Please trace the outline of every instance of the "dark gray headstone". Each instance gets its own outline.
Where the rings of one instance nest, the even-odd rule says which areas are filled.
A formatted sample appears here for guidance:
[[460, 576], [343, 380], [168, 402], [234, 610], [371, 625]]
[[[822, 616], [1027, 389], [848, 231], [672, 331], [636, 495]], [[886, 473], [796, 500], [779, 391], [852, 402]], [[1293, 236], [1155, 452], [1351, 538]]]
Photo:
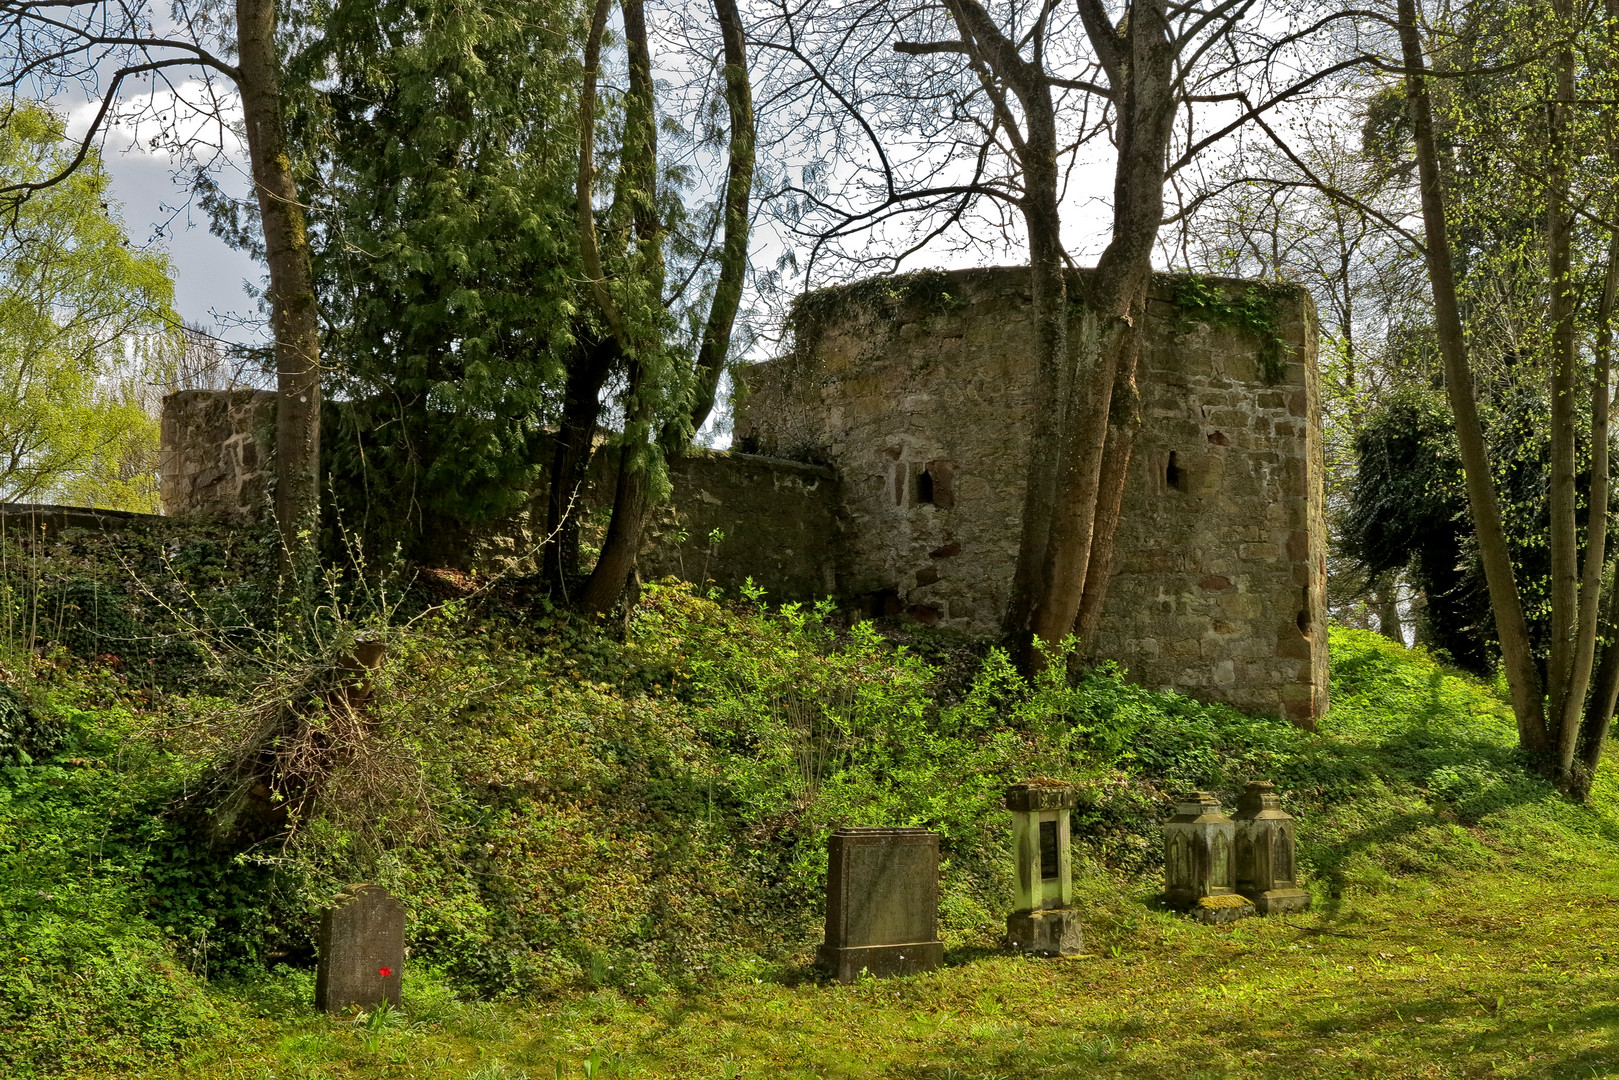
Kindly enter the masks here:
[[835, 831], [829, 840], [829, 868], [825, 943], [820, 949], [817, 960], [840, 981], [853, 981], [863, 971], [877, 978], [933, 970], [942, 960], [943, 947], [937, 936], [939, 835], [926, 830], [906, 828], [848, 828]]
[[335, 1013], [355, 1006], [368, 1011], [385, 1002], [396, 1007], [400, 1005], [406, 914], [404, 904], [379, 885], [363, 884], [348, 886], [323, 913], [318, 942], [318, 966], [316, 988], [316, 1008]]

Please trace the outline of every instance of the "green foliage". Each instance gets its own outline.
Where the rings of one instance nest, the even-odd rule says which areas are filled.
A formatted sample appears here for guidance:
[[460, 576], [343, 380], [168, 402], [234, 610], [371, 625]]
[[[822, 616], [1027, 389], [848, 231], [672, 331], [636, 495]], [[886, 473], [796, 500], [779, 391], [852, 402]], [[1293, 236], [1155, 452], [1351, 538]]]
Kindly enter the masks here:
[[1231, 287], [1196, 274], [1173, 276], [1172, 300], [1186, 321], [1198, 320], [1248, 333], [1258, 338], [1260, 345], [1261, 376], [1267, 384], [1274, 385], [1285, 379], [1288, 344], [1282, 335], [1279, 301], [1294, 296], [1298, 290], [1296, 286], [1265, 282], [1244, 284], [1234, 299], [1227, 297]]
[[333, 390], [322, 434], [333, 491], [327, 523], [363, 533], [371, 550], [385, 552], [443, 521], [480, 522], [510, 514], [525, 502], [539, 478], [573, 340], [578, 275], [572, 205], [575, 146], [574, 11], [564, 5], [483, 0], [471, 4], [421, 0], [379, 3], [340, 1], [308, 11], [307, 46], [289, 62], [298, 109], [292, 129], [304, 163], [301, 183], [310, 194], [315, 271], [328, 329], [322, 348]]
[[[1397, 392], [1368, 416], [1355, 442], [1357, 464], [1341, 523], [1344, 551], [1371, 573], [1405, 569], [1427, 598], [1423, 635], [1456, 663], [1475, 674], [1488, 674], [1494, 662], [1495, 636], [1483, 572], [1477, 556], [1454, 425], [1440, 391], [1409, 388]], [[1503, 521], [1535, 648], [1544, 657], [1550, 643], [1549, 556], [1546, 541], [1550, 513], [1545, 482], [1550, 460], [1549, 419], [1545, 394], [1541, 386], [1502, 380], [1482, 410]], [[1582, 438], [1576, 450], [1578, 490], [1589, 492], [1589, 441]], [[1578, 536], [1584, 541], [1588, 507], [1582, 499], [1577, 509]]]
[[[94, 150], [70, 178], [6, 209], [6, 225], [0, 236], [0, 467], [0, 499], [155, 511], [157, 424], [142, 401], [160, 366], [161, 353], [181, 324], [172, 310], [173, 286], [166, 258], [131, 248], [109, 191], [110, 179]], [[42, 105], [22, 101], [0, 112], [0, 174], [9, 183], [44, 180], [64, 168], [77, 151], [59, 118]]]
[[[257, 972], [274, 960], [306, 964], [318, 906], [342, 884], [373, 879], [411, 906], [409, 1013], [371, 1013], [333, 1035], [364, 1063], [400, 1063], [444, 1024], [506, 1042], [511, 1031], [454, 995], [627, 1001], [722, 993], [772, 972], [794, 981], [819, 935], [827, 833], [843, 824], [925, 825], [943, 836], [940, 917], [946, 943], [971, 971], [997, 942], [1011, 887], [1002, 787], [1036, 775], [1068, 780], [1079, 790], [1074, 849], [1092, 932], [1117, 942], [1168, 919], [1150, 904], [1159, 867], [1158, 829], [1175, 794], [1214, 789], [1229, 806], [1249, 778], [1274, 779], [1300, 824], [1300, 862], [1327, 913], [1418, 879], [1441, 884], [1455, 875], [1527, 871], [1606, 836], [1599, 812], [1572, 807], [1521, 767], [1510, 716], [1492, 689], [1367, 632], [1332, 630], [1334, 709], [1318, 732], [1135, 686], [1105, 665], [1070, 684], [1060, 654], [1034, 682], [1019, 675], [1001, 652], [931, 634], [901, 645], [868, 622], [845, 627], [829, 607], [768, 609], [759, 597], [720, 602], [669, 581], [650, 584], [622, 635], [545, 610], [520, 614], [487, 596], [466, 602], [438, 588], [439, 609], [389, 631], [385, 666], [373, 678], [363, 731], [310, 721], [365, 760], [393, 763], [394, 775], [350, 773], [373, 787], [366, 803], [335, 795], [301, 810], [293, 842], [240, 854], [219, 845], [215, 822], [220, 756], [241, 741], [227, 716], [256, 710], [279, 660], [255, 657], [253, 679], [178, 696], [120, 681], [119, 669], [57, 656], [13, 681], [32, 715], [50, 718], [59, 743], [0, 773], [0, 932], [20, 948], [0, 959], [0, 988], [12, 992], [4, 1054], [33, 1070], [178, 1052], [248, 1014], [295, 1015], [310, 991], [307, 971]], [[547, 1049], [527, 1065], [579, 1060]]]
[[[59, 1075], [68, 1065], [128, 1063], [149, 1055], [168, 1055], [199, 1036], [222, 1033], [220, 1015], [210, 994], [193, 978], [173, 945], [182, 927], [153, 920], [151, 888], [163, 880], [174, 836], [162, 813], [188, 770], [141, 738], [134, 714], [121, 707], [86, 709], [75, 704], [76, 688], [34, 684], [42, 689], [33, 709], [53, 719], [60, 732], [54, 752], [0, 767], [0, 1059], [8, 1076]], [[187, 959], [204, 971], [206, 958], [194, 953]]]

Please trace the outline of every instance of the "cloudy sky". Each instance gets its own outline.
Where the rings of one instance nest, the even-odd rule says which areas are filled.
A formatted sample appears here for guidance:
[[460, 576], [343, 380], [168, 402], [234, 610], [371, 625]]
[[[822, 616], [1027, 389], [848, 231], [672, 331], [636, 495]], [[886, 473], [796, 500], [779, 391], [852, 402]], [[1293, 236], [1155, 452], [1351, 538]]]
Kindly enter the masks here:
[[[176, 285], [176, 308], [185, 320], [233, 340], [254, 340], [260, 335], [258, 305], [245, 286], [261, 284], [265, 271], [260, 263], [231, 248], [210, 232], [206, 212], [191, 203], [182, 162], [150, 144], [152, 136], [161, 134], [154, 125], [117, 127], [108, 132], [101, 149], [131, 242], [166, 252], [171, 259]], [[217, 160], [215, 175], [222, 187], [236, 195], [248, 192], [245, 153], [229, 138], [225, 151]], [[70, 136], [80, 137], [92, 120], [96, 103], [63, 97], [53, 102], [66, 116]], [[180, 93], [195, 92], [197, 83], [181, 83], [177, 88]], [[192, 121], [198, 133], [207, 139], [206, 121]], [[180, 115], [169, 109], [170, 122]]]

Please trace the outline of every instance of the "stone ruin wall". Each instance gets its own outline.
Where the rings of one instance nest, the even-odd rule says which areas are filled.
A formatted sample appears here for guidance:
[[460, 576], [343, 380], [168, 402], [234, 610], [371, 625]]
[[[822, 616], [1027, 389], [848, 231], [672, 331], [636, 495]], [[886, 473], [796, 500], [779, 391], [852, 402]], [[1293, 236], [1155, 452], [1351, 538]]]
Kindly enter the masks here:
[[[1138, 371], [1142, 419], [1123, 508], [1118, 557], [1094, 654], [1120, 661], [1134, 681], [1302, 721], [1324, 713], [1327, 703], [1323, 477], [1314, 307], [1302, 288], [1279, 300], [1286, 371], [1274, 386], [1263, 381], [1260, 343], [1247, 332], [1187, 320], [1161, 289], [1149, 305], [1146, 340]], [[834, 463], [842, 475], [840, 595], [865, 595], [872, 607], [971, 633], [995, 634], [1007, 605], [1018, 548], [1026, 462], [1035, 408], [1035, 336], [1025, 268], [948, 273], [949, 303], [924, 302], [881, 313], [854, 301], [819, 318], [824, 329], [793, 356], [747, 368], [736, 423], [737, 443], [768, 455]]]
[[[698, 451], [669, 465], [674, 496], [649, 521], [639, 564], [644, 579], [670, 574], [735, 590], [750, 576], [775, 601], [813, 601], [831, 595], [874, 614], [902, 614], [971, 634], [997, 634], [1016, 559], [1026, 458], [1034, 408], [1034, 343], [1025, 268], [949, 273], [950, 304], [918, 304], [881, 315], [852, 305], [824, 320], [827, 330], [801, 355], [747, 368], [736, 420], [736, 444], [754, 453]], [[1276, 386], [1261, 378], [1259, 342], [1239, 331], [1187, 321], [1163, 295], [1152, 302], [1139, 376], [1144, 424], [1134, 453], [1114, 576], [1095, 653], [1122, 662], [1133, 680], [1300, 721], [1327, 708], [1322, 472], [1313, 308], [1302, 289], [1280, 305], [1289, 362]], [[259, 519], [267, 506], [275, 395], [260, 391], [192, 391], [165, 399], [161, 488], [165, 514], [244, 522]], [[451, 565], [488, 565], [531, 557], [542, 533], [544, 490], [529, 513], [497, 526], [446, 536], [442, 554]], [[596, 465], [580, 511], [604, 520], [608, 492]]]
[[259, 520], [270, 496], [271, 457], [273, 453], [277, 395], [273, 391], [251, 390], [210, 391], [196, 390], [169, 394], [163, 400], [159, 470], [161, 504], [164, 515], [244, 523]]
[[[644, 580], [671, 575], [736, 593], [751, 577], [774, 601], [813, 601], [837, 593], [837, 472], [827, 465], [697, 449], [667, 464], [674, 497], [653, 511], [644, 533], [637, 566]], [[181, 391], [164, 397], [161, 427], [160, 488], [164, 516], [245, 524], [265, 519], [271, 505], [276, 393], [272, 391]], [[419, 556], [438, 565], [461, 568], [533, 570], [545, 529], [547, 490], [542, 480], [525, 511], [498, 523], [447, 527], [424, 540]], [[603, 532], [613, 496], [612, 455], [595, 455], [577, 511]]]

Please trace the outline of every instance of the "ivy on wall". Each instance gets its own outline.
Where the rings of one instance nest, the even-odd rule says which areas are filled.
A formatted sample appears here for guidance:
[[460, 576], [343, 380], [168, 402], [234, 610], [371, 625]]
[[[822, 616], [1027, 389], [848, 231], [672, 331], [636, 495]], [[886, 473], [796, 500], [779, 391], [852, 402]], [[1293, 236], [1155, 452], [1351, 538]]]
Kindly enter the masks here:
[[1281, 333], [1280, 301], [1296, 294], [1295, 286], [1276, 283], [1258, 282], [1245, 285], [1235, 299], [1228, 297], [1226, 289], [1217, 282], [1200, 275], [1175, 275], [1170, 286], [1172, 302], [1187, 322], [1200, 321], [1249, 333], [1260, 339], [1260, 374], [1267, 385], [1277, 385], [1285, 376], [1289, 345]]

